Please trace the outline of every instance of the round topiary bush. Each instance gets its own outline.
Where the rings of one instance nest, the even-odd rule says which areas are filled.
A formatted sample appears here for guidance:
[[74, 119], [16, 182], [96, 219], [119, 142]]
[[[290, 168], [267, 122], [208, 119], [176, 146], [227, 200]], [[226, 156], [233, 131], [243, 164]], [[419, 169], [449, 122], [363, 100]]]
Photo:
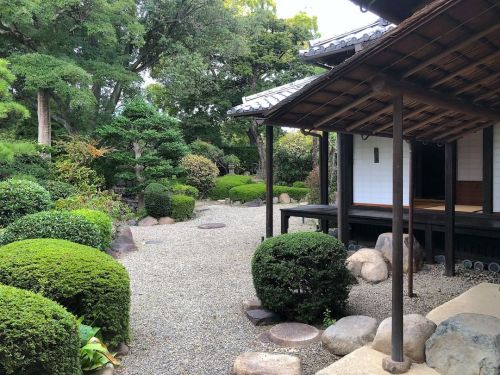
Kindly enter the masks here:
[[41, 238], [63, 239], [77, 243], [99, 248], [100, 246], [100, 231], [97, 226], [82, 216], [63, 211], [44, 211], [33, 214], [24, 216], [8, 226], [0, 238], [0, 244], [5, 244], [19, 240]]
[[72, 185], [68, 183], [60, 181], [54, 180], [42, 181], [41, 184], [50, 194], [53, 201], [60, 199], [64, 199], [69, 197], [78, 193], [78, 189]]
[[322, 233], [308, 232], [281, 235], [264, 241], [255, 251], [252, 262], [252, 272], [254, 285], [257, 295], [265, 307], [290, 319], [308, 323], [319, 322], [323, 317], [324, 312], [328, 309], [335, 315], [340, 314], [344, 308], [348, 296], [351, 277], [345, 266], [346, 252], [344, 245], [333, 237]]
[[40, 185], [35, 182], [24, 180], [12, 179], [6, 181], [0, 182], [0, 226], [4, 226], [9, 224], [21, 217], [25, 215], [49, 209], [51, 203], [51, 197], [49, 192]]
[[197, 188], [193, 186], [182, 184], [177, 183], [170, 186], [169, 190], [175, 195], [184, 195], [189, 196], [195, 199], [199, 197], [199, 192]]
[[266, 189], [265, 184], [261, 183], [250, 184], [242, 185], [234, 187], [229, 190], [229, 197], [233, 202], [235, 201], [246, 202], [251, 201], [256, 199], [260, 199], [264, 200], [266, 196]]
[[130, 290], [128, 274], [124, 267], [110, 256], [96, 249], [62, 240], [46, 239], [35, 239], [16, 242], [0, 247], [0, 283], [37, 292], [48, 298], [60, 303], [76, 316], [84, 316], [86, 322], [90, 322], [94, 326], [99, 327], [105, 343], [112, 346], [129, 341], [129, 326]]
[[25, 374], [30, 375], [80, 375], [79, 350], [80, 341], [75, 317], [57, 303], [37, 294], [10, 286], [0, 285], [0, 374], [9, 375]]
[[180, 221], [188, 219], [192, 216], [194, 210], [195, 204], [195, 199], [189, 196], [181, 195], [172, 195], [172, 204], [171, 217], [176, 220]]
[[94, 210], [88, 209], [79, 209], [70, 212], [74, 214], [81, 216], [97, 226], [99, 230], [100, 234], [100, 245], [98, 248], [102, 250], [105, 250], [109, 248], [111, 244], [113, 232], [113, 222], [111, 217], [107, 214], [101, 211]]
[[215, 186], [215, 181], [219, 171], [216, 165], [210, 160], [202, 156], [190, 154], [184, 157], [181, 162], [182, 167], [186, 170], [186, 182], [198, 189], [202, 198], [205, 197], [209, 190]]
[[226, 176], [218, 177], [216, 180], [215, 186], [209, 191], [208, 195], [211, 199], [216, 200], [224, 199], [229, 197], [229, 191], [234, 187], [253, 183], [250, 176], [236, 175], [224, 175]]
[[148, 215], [158, 218], [170, 215], [172, 204], [172, 195], [168, 189], [168, 188], [161, 184], [157, 183], [150, 183], [146, 188], [144, 192], [144, 196], [145, 208]]

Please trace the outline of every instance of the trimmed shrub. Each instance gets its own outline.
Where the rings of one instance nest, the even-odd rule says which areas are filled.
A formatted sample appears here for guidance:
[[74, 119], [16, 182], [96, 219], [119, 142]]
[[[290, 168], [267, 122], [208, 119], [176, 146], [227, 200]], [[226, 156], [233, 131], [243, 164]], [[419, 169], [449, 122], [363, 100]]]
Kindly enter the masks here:
[[298, 201], [304, 198], [308, 195], [309, 191], [309, 189], [305, 188], [294, 187], [284, 186], [274, 186], [273, 189], [273, 196], [278, 196], [283, 193], [287, 193], [290, 197]]
[[200, 140], [194, 140], [189, 146], [192, 154], [202, 156], [216, 163], [220, 163], [224, 156], [224, 151], [216, 146], [210, 143]]
[[83, 217], [68, 212], [60, 211], [45, 211], [25, 216], [10, 224], [0, 238], [0, 244], [4, 244], [25, 239], [44, 238], [63, 239], [74, 242], [98, 248], [100, 245], [100, 232], [98, 227]]
[[[253, 183], [255, 184], [242, 185], [234, 187], [229, 190], [229, 197], [232, 201], [236, 201], [247, 202], [256, 199], [260, 199], [264, 200], [266, 195], [266, 191], [265, 184], [261, 183]], [[296, 200], [300, 200], [306, 197], [310, 189], [304, 188], [299, 188], [284, 186], [279, 186], [275, 185], [273, 188], [273, 196], [278, 196], [282, 193], [287, 193], [292, 198]]]
[[301, 181], [295, 181], [292, 185], [292, 187], [303, 188], [307, 188], [307, 186], [305, 182]]
[[96, 192], [88, 192], [83, 194], [75, 195], [62, 199], [57, 200], [54, 204], [55, 208], [59, 210], [69, 210], [67, 211], [84, 208], [105, 212], [115, 219], [120, 220], [124, 220], [132, 217], [132, 212], [129, 206], [120, 199], [119, 195], [106, 191], [98, 191]]
[[195, 199], [189, 196], [183, 195], [172, 195], [172, 204], [171, 217], [176, 220], [181, 221], [187, 219], [191, 217], [193, 213], [195, 205]]
[[164, 186], [158, 183], [150, 183], [146, 188], [144, 194], [145, 208], [148, 215], [158, 218], [170, 215], [172, 204], [172, 196], [168, 189]]
[[47, 181], [42, 181], [41, 184], [50, 194], [53, 201], [60, 199], [68, 198], [70, 196], [74, 195], [78, 193], [78, 191], [76, 187], [68, 183], [60, 181], [54, 180], [49, 180]]
[[[86, 321], [100, 328], [104, 341], [111, 346], [115, 346], [122, 342], [129, 342], [130, 287], [128, 274], [124, 267], [110, 256], [96, 249], [62, 240], [46, 239], [35, 239], [16, 242], [0, 248], [0, 283], [17, 287], [39, 293], [48, 298], [60, 303], [76, 316], [84, 316]], [[57, 362], [58, 356], [50, 359]], [[42, 355], [43, 351], [37, 354]]]
[[215, 186], [209, 191], [208, 195], [211, 199], [215, 200], [224, 199], [229, 197], [229, 190], [234, 187], [253, 183], [250, 176], [236, 175], [224, 175], [226, 176], [218, 177], [216, 180]]
[[324, 312], [328, 309], [335, 315], [341, 314], [344, 308], [348, 297], [351, 277], [345, 266], [346, 256], [346, 250], [343, 244], [333, 237], [322, 233], [310, 232], [283, 234], [265, 241], [255, 251], [252, 262], [252, 276], [257, 295], [265, 307], [290, 319], [308, 323], [313, 323], [321, 321]]
[[108, 249], [111, 244], [113, 232], [113, 222], [110, 216], [103, 212], [95, 210], [85, 209], [79, 209], [70, 212], [83, 217], [98, 227], [100, 234], [100, 244], [99, 249], [104, 250]]
[[199, 192], [197, 188], [193, 186], [177, 183], [170, 186], [169, 189], [174, 195], [184, 195], [189, 196], [195, 199], [199, 197]]
[[79, 339], [76, 321], [75, 317], [57, 303], [37, 294], [10, 286], [0, 285], [0, 374], [9, 375], [25, 374], [30, 375], [80, 375], [79, 352]]
[[34, 182], [25, 180], [11, 180], [0, 182], [0, 226], [8, 225], [24, 215], [46, 210], [50, 207], [51, 203], [50, 193], [40, 185]]
[[184, 157], [181, 162], [182, 166], [186, 172], [186, 182], [190, 185], [195, 186], [199, 191], [202, 198], [206, 196], [207, 192], [211, 190], [215, 185], [216, 178], [218, 175], [219, 171], [216, 165], [210, 160], [202, 156], [190, 154]]

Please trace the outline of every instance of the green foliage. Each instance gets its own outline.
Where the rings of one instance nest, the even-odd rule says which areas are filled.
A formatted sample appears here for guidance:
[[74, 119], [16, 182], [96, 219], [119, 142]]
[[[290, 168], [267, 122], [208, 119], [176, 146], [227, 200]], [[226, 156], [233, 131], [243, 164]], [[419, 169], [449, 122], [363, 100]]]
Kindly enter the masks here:
[[164, 186], [158, 183], [150, 183], [146, 188], [144, 192], [144, 196], [145, 208], [148, 215], [158, 218], [170, 215], [172, 207], [172, 195], [168, 189]]
[[186, 195], [196, 199], [199, 195], [199, 192], [197, 188], [193, 186], [188, 185], [184, 184], [176, 183], [167, 187], [172, 194], [177, 195]]
[[54, 178], [53, 168], [52, 163], [40, 157], [38, 154], [29, 152], [30, 153], [22, 153], [14, 154], [12, 161], [4, 161], [0, 160], [0, 179], [6, 179], [15, 176], [24, 175], [28, 175], [39, 181], [46, 180]]
[[52, 180], [42, 181], [40, 183], [50, 194], [53, 201], [60, 199], [68, 198], [69, 196], [77, 194], [78, 189], [74, 186], [68, 183], [62, 181]]
[[184, 157], [181, 162], [182, 166], [185, 170], [186, 174], [186, 180], [188, 184], [196, 187], [199, 191], [202, 198], [215, 186], [216, 177], [218, 176], [219, 171], [216, 165], [210, 160], [202, 156], [190, 154]]
[[111, 354], [106, 346], [97, 336], [100, 328], [89, 326], [82, 323], [84, 317], [78, 318], [78, 326], [80, 341], [80, 361], [82, 370], [87, 371], [92, 371], [103, 367], [107, 364], [111, 362], [114, 366], [119, 365], [119, 361]]
[[275, 146], [275, 154], [274, 156], [276, 168], [276, 177], [278, 181], [283, 181], [290, 184], [295, 181], [304, 180], [309, 172], [312, 168], [312, 137], [308, 137], [298, 132], [288, 132], [279, 139]]
[[306, 180], [306, 184], [310, 191], [309, 196], [309, 203], [312, 204], [319, 204], [320, 202], [320, 188], [319, 167], [315, 167], [309, 174]]
[[210, 199], [217, 200], [224, 199], [229, 197], [229, 191], [234, 187], [252, 183], [252, 180], [250, 176], [234, 175], [226, 175], [217, 178], [216, 181], [215, 186], [209, 191], [208, 195]]
[[110, 247], [112, 239], [113, 231], [113, 222], [110, 216], [104, 212], [95, 210], [87, 209], [78, 209], [70, 212], [73, 214], [81, 216], [98, 227], [100, 234], [100, 244], [99, 249], [106, 250]]
[[79, 340], [75, 317], [57, 303], [32, 292], [0, 284], [0, 373], [6, 375], [80, 375], [79, 354]]
[[216, 146], [207, 142], [200, 140], [196, 140], [189, 145], [190, 150], [192, 154], [202, 156], [212, 161], [217, 165], [221, 164], [224, 156], [224, 151]]
[[251, 173], [255, 173], [257, 169], [259, 162], [259, 156], [257, 148], [255, 146], [235, 145], [229, 146], [223, 146], [223, 149], [226, 154], [232, 154], [238, 157], [241, 163], [239, 167], [240, 170], [247, 171]]
[[335, 324], [336, 323], [336, 319], [333, 318], [331, 310], [327, 308], [324, 312], [323, 315], [323, 322], [322, 322], [324, 327], [327, 328]]
[[44, 211], [24, 216], [9, 225], [0, 238], [0, 244], [5, 244], [25, 239], [46, 238], [63, 239], [77, 243], [99, 248], [101, 244], [99, 228], [84, 217], [63, 211]]
[[4, 226], [11, 223], [25, 215], [46, 210], [50, 207], [51, 199], [49, 192], [37, 183], [31, 181], [11, 179], [9, 180], [0, 182], [0, 226]]
[[294, 183], [293, 181], [292, 187], [305, 188], [307, 188], [307, 186], [305, 182], [301, 181], [295, 181]]
[[[35, 239], [12, 243], [0, 248], [0, 283], [36, 292], [63, 305], [76, 316], [84, 316], [87, 321], [101, 328], [102, 337], [110, 346], [115, 346], [122, 342], [129, 342], [129, 325], [130, 293], [129, 278], [126, 269], [110, 256], [96, 249], [62, 240], [48, 239]], [[51, 357], [51, 361], [57, 362], [60, 358], [55, 359]]]
[[[256, 199], [260, 199], [264, 200], [266, 197], [266, 188], [264, 183], [256, 183], [254, 184], [242, 185], [234, 187], [229, 190], [229, 197], [232, 201], [236, 201], [247, 202]], [[287, 193], [290, 197], [296, 200], [300, 200], [306, 197], [310, 189], [304, 188], [300, 188], [284, 186], [279, 186], [275, 185], [273, 188], [273, 197], [276, 197], [283, 193]]]
[[182, 221], [188, 219], [192, 216], [195, 206], [195, 199], [189, 196], [183, 195], [172, 195], [172, 202], [171, 217], [177, 221]]
[[[8, 64], [6, 60], [0, 58], [0, 124], [8, 118], [8, 117], [13, 115], [17, 117], [24, 118], [29, 118], [29, 111], [22, 105], [14, 101], [13, 97], [10, 90], [10, 87], [16, 78], [8, 68]], [[0, 159], [2, 156], [1, 144], [0, 146]]]
[[294, 187], [282, 186], [274, 186], [273, 189], [273, 196], [278, 196], [283, 193], [287, 193], [290, 197], [290, 198], [294, 199], [298, 201], [305, 198], [308, 194], [309, 193], [309, 189], [305, 188]]
[[4, 163], [6, 162], [11, 163], [16, 156], [23, 155], [37, 155], [37, 149], [35, 144], [30, 142], [16, 141], [9, 141], [11, 142], [4, 141], [0, 141], [0, 162]]
[[67, 183], [75, 186], [84, 191], [95, 191], [104, 185], [104, 178], [98, 174], [95, 170], [87, 166], [82, 165], [66, 160], [60, 160], [55, 163], [55, 167], [59, 179]]
[[346, 250], [343, 244], [331, 236], [321, 233], [311, 233], [303, 232], [281, 235], [264, 241], [255, 251], [252, 261], [252, 276], [257, 295], [265, 307], [290, 319], [297, 320], [302, 322], [313, 323], [321, 321], [325, 310], [329, 309], [335, 314], [341, 314], [344, 308], [348, 297], [350, 282], [350, 272], [345, 268]]
[[105, 212], [114, 219], [119, 220], [124, 220], [130, 218], [132, 214], [131, 209], [124, 203], [123, 203], [118, 195], [114, 193], [106, 191], [99, 191], [95, 192], [85, 192], [78, 195], [74, 195], [64, 199], [57, 200], [54, 205], [56, 209], [69, 211], [83, 208]]

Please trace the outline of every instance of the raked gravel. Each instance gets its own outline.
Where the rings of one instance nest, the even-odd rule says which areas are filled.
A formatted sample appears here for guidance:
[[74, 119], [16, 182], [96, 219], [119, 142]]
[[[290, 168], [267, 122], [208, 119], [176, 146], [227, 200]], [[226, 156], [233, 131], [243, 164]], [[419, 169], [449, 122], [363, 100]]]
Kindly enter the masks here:
[[[131, 322], [133, 340], [131, 344], [131, 353], [123, 361], [123, 366], [116, 372], [120, 375], [228, 375], [234, 359], [240, 354], [248, 350], [287, 353], [299, 356], [303, 361], [304, 375], [311, 375], [338, 359], [322, 348], [319, 343], [300, 349], [281, 348], [271, 343], [263, 343], [258, 337], [270, 327], [254, 327], [241, 313], [241, 301], [255, 296], [250, 271], [252, 254], [264, 235], [265, 207], [239, 207], [206, 203], [198, 207], [197, 218], [186, 222], [150, 227], [131, 227], [139, 251], [128, 253], [120, 259], [130, 273], [132, 293]], [[441, 277], [438, 267], [428, 267], [424, 272], [417, 274], [415, 289], [420, 298], [407, 307], [409, 312], [426, 312], [467, 289], [479, 280], [464, 277], [459, 280]], [[375, 286], [362, 283], [352, 287], [349, 303], [350, 311], [382, 319], [390, 315], [390, 280]], [[290, 231], [313, 230], [311, 219], [304, 224], [300, 218], [290, 218]], [[218, 229], [197, 229], [198, 225], [211, 222], [225, 223], [226, 227]], [[278, 205], [274, 211], [275, 233], [279, 233], [279, 209], [286, 205]]]

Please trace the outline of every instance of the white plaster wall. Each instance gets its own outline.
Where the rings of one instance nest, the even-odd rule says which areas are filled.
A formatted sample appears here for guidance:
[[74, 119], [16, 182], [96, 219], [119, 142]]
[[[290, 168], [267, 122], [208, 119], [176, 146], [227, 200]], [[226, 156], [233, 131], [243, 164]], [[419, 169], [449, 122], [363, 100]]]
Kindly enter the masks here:
[[457, 181], [483, 181], [483, 174], [482, 167], [483, 169], [482, 152], [483, 148], [482, 141], [483, 134], [481, 130], [477, 132], [460, 139], [457, 143]]
[[[353, 173], [353, 199], [354, 203], [380, 204], [392, 205], [392, 139], [380, 137], [370, 137], [366, 140], [362, 140], [361, 136], [355, 135], [353, 147], [354, 154]], [[403, 148], [404, 161], [403, 165], [404, 187], [404, 204], [408, 205], [409, 157], [409, 145], [405, 142]], [[374, 148], [379, 147], [379, 163], [374, 163]]]
[[500, 212], [500, 123], [494, 126], [493, 134], [494, 141], [493, 148], [493, 212]]

